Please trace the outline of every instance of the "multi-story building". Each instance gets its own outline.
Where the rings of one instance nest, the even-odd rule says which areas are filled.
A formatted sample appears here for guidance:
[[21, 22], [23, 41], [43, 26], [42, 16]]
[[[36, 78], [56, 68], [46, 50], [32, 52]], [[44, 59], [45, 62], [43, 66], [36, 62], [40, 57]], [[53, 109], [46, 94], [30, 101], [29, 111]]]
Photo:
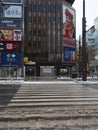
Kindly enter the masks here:
[[93, 26], [89, 28], [86, 32], [86, 40], [87, 48], [88, 58], [89, 62], [90, 60], [94, 60], [95, 58], [95, 26]]
[[94, 21], [94, 34], [95, 48], [95, 59], [90, 62], [90, 67], [91, 73], [97, 74], [98, 77], [98, 17], [96, 17]]
[[[24, 53], [25, 65], [26, 75], [29, 76], [29, 75], [34, 76], [32, 75], [39, 76], [49, 76], [59, 75], [61, 70], [62, 73], [70, 74], [75, 63], [75, 52], [76, 48], [75, 37], [76, 24], [75, 11], [72, 7], [74, 0], [25, 0], [25, 46]], [[67, 24], [70, 23], [72, 24]]]
[[94, 74], [98, 74], [98, 17], [96, 17], [94, 21], [94, 26], [93, 26], [90, 28], [89, 29], [86, 33], [86, 37], [87, 39], [86, 38], [87, 47], [88, 57], [90, 69], [90, 73], [92, 74], [96, 73]]
[[95, 29], [95, 59], [98, 59], [98, 17], [96, 17], [94, 21]]

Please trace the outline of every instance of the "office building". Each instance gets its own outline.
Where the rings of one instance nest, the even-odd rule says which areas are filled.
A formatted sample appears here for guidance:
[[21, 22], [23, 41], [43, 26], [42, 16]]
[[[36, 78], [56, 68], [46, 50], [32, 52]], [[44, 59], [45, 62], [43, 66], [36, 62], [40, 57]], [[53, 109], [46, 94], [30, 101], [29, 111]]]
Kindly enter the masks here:
[[[57, 76], [61, 74], [70, 75], [70, 74], [73, 70], [73, 68], [75, 64], [75, 55], [76, 47], [75, 38], [76, 18], [75, 11], [72, 7], [74, 0], [47, 0], [25, 0], [25, 17], [24, 21], [25, 25], [25, 30], [24, 35], [25, 33], [24, 39], [25, 43], [24, 54], [25, 75], [28, 76]], [[66, 23], [67, 19], [70, 19], [72, 23], [69, 25], [69, 29], [66, 27], [68, 27]], [[68, 30], [67, 31], [66, 33], [64, 29]]]

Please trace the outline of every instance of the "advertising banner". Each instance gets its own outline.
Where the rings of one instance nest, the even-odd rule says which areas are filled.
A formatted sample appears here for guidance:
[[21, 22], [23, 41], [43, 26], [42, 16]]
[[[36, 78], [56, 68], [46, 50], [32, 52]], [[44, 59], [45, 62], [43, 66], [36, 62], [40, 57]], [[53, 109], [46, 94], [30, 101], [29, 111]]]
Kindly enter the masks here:
[[70, 62], [75, 62], [75, 53], [76, 49], [71, 47], [65, 46], [63, 49], [63, 61], [64, 61], [67, 62], [65, 61]]
[[7, 29], [0, 29], [0, 41], [21, 41], [22, 39], [21, 40], [22, 35], [22, 31], [21, 30]]
[[22, 58], [21, 53], [11, 52], [13, 51], [9, 52], [3, 52], [5, 51], [1, 52], [0, 53], [0, 66], [16, 66], [16, 65], [20, 66], [22, 61], [21, 58]]
[[14, 30], [12, 29], [0, 29], [0, 41], [14, 41]]
[[64, 45], [75, 46], [75, 37], [76, 23], [75, 18], [76, 20], [75, 16], [76, 18], [75, 11], [74, 9], [63, 4], [63, 43]]

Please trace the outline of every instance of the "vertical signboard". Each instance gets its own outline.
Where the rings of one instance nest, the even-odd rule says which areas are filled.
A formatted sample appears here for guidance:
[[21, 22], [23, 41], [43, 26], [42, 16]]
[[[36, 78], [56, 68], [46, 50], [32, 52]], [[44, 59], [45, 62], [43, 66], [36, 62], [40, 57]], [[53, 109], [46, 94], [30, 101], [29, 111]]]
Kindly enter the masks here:
[[[75, 10], [72, 8], [64, 4], [63, 5], [63, 49], [64, 47], [63, 52], [63, 61], [67, 61], [72, 62], [70, 59], [71, 56], [72, 58], [71, 54], [72, 56], [71, 52], [72, 53], [74, 54], [72, 50], [74, 50], [75, 53], [76, 42], [75, 44], [75, 38], [76, 24], [76, 19]], [[73, 61], [75, 61], [74, 59]]]
[[4, 28], [0, 29], [0, 41], [21, 41], [22, 40], [21, 36], [22, 38], [22, 31], [21, 30], [11, 29], [2, 29]]
[[[12, 66], [17, 66], [17, 65], [21, 67], [22, 70], [23, 66], [23, 50], [22, 52], [24, 45], [23, 39], [24, 33], [24, 26], [23, 28], [24, 24], [24, 0], [2, 0], [2, 1], [4, 5], [5, 6], [1, 6], [0, 11], [0, 42], [1, 40], [0, 45], [0, 66], [9, 66], [9, 64]], [[10, 59], [8, 59], [7, 55], [8, 57], [10, 54]], [[0, 70], [1, 72], [2, 70], [2, 69]]]
[[65, 45], [63, 49], [65, 50], [63, 50], [64, 54], [63, 57], [64, 61], [71, 62], [75, 62], [75, 53], [76, 49], [71, 47], [66, 46]]

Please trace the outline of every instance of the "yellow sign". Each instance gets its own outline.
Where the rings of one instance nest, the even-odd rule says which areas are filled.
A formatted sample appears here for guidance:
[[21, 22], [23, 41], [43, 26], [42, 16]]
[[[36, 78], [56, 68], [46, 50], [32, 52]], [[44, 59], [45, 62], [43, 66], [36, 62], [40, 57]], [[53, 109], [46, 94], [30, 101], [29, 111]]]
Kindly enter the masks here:
[[28, 61], [28, 57], [24, 57], [24, 62], [27, 63]]

